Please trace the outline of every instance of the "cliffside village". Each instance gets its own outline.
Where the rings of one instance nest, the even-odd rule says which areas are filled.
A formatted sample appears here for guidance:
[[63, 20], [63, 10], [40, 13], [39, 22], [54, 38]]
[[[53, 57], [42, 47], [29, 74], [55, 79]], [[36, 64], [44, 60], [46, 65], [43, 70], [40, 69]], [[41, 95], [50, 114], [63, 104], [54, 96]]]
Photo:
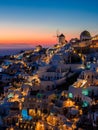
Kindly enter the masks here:
[[63, 34], [58, 36], [59, 42], [51, 48], [44, 48], [39, 44], [35, 49], [31, 49], [27, 51], [23, 51], [17, 55], [13, 55], [1, 57], [0, 64], [0, 130], [98, 130], [98, 35], [92, 37], [88, 31], [83, 31], [80, 35], [80, 39], [76, 38], [72, 39], [68, 42]]

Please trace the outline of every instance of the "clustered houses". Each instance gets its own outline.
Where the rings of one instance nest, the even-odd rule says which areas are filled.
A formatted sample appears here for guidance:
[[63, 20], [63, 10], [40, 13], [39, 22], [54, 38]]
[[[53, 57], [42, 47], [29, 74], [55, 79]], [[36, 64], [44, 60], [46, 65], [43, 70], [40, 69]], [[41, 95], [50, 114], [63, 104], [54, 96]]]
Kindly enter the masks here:
[[[91, 108], [90, 108], [92, 112], [87, 114], [88, 118], [91, 118], [92, 121], [95, 126], [97, 125], [98, 119], [97, 121], [98, 117], [98, 110], [96, 106], [98, 106], [98, 64], [94, 62], [95, 63], [90, 63], [89, 66], [89, 70], [87, 67], [87, 70], [82, 71], [79, 77], [75, 83], [71, 86], [69, 88], [69, 94], [71, 94], [72, 98], [76, 100], [79, 99], [82, 104], [84, 107], [91, 106]], [[92, 106], [96, 108], [94, 108], [92, 110]]]
[[[98, 126], [98, 112], [97, 108], [98, 104], [98, 72], [97, 61], [90, 62], [90, 60], [88, 65], [88, 60], [89, 55], [86, 56], [85, 65], [83, 61], [77, 60], [82, 57], [73, 51], [75, 51], [72, 44], [68, 43], [65, 39], [65, 37], [62, 33], [59, 37], [59, 44], [55, 44], [53, 48], [46, 49], [39, 45], [33, 50], [23, 52], [17, 55], [10, 56], [8, 59], [3, 62], [0, 68], [0, 75], [1, 91], [0, 96], [1, 94], [0, 101], [0, 116], [1, 114], [0, 123], [0, 127], [7, 130], [48, 130], [74, 130], [77, 128], [93, 128]], [[91, 39], [90, 35], [86, 32], [80, 36], [81, 41], [87, 41]], [[80, 74], [76, 82], [72, 83], [68, 88], [67, 84], [69, 81], [72, 82], [74, 75], [80, 72]], [[58, 86], [60, 86], [61, 90], [58, 90]], [[62, 84], [65, 84], [64, 88], [63, 89]], [[89, 36], [83, 37], [84, 34]]]
[[90, 49], [95, 48], [93, 49], [98, 49], [98, 35], [96, 35], [92, 37], [90, 33], [91, 32], [89, 32], [86, 30], [84, 31], [80, 34], [80, 39], [76, 38], [72, 38], [70, 41], [70, 42], [75, 49], [81, 49], [82, 51], [82, 49], [86, 51], [87, 51], [88, 46], [89, 48]]

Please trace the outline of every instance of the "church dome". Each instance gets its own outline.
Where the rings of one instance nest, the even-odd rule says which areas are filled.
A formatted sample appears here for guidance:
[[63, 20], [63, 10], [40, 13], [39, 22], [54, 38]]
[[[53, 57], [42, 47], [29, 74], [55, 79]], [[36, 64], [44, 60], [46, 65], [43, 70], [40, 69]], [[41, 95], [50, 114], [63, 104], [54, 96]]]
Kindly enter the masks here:
[[80, 34], [80, 39], [81, 41], [86, 40], [90, 40], [91, 38], [91, 34], [87, 31], [86, 30], [84, 31]]

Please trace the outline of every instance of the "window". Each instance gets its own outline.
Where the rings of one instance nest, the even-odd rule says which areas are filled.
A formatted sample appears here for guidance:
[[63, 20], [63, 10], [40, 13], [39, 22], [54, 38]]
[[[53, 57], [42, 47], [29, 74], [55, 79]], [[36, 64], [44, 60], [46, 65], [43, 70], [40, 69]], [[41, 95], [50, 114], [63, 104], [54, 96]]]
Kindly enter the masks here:
[[73, 94], [71, 93], [69, 93], [69, 98], [73, 98]]
[[82, 94], [86, 96], [88, 96], [88, 90], [86, 89], [84, 90], [82, 90]]

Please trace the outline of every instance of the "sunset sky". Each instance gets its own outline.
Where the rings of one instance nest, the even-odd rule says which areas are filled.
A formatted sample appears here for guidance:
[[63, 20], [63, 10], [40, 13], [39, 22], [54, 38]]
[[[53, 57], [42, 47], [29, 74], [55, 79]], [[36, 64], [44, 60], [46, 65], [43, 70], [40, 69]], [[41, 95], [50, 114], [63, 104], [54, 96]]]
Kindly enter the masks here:
[[97, 34], [98, 34], [98, 0], [0, 0], [0, 48], [7, 47], [26, 47], [37, 46], [35, 45], [41, 44], [46, 46], [51, 45], [57, 43], [56, 32], [57, 30], [65, 35], [67, 40], [70, 40], [70, 38], [79, 37], [80, 33], [84, 30], [88, 30], [92, 35], [93, 36]]

